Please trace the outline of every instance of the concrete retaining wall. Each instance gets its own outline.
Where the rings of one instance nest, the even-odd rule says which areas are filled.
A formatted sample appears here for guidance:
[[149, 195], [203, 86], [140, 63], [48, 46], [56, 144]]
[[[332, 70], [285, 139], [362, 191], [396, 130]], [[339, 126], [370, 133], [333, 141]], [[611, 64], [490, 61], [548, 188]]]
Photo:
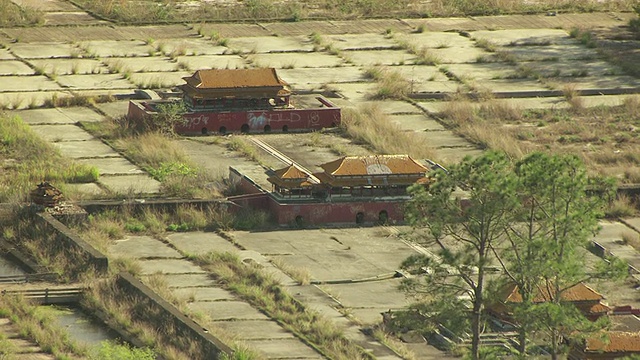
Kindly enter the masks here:
[[98, 273], [106, 273], [108, 270], [108, 258], [85, 241], [74, 231], [70, 229], [65, 225], [56, 219], [51, 214], [45, 213], [37, 213], [33, 218], [35, 224], [41, 226], [53, 236], [55, 249], [65, 253], [65, 257], [73, 256], [77, 259], [71, 259], [79, 262], [85, 265], [82, 267], [88, 271], [92, 269]]
[[[194, 351], [202, 356], [194, 360], [217, 359], [221, 353], [232, 354], [232, 349], [186, 316], [174, 306], [160, 297], [151, 289], [128, 273], [124, 272], [118, 275], [116, 284], [123, 292], [129, 296], [131, 301], [136, 303], [136, 310], [133, 321], [142, 321], [146, 323], [156, 324], [160, 333], [167, 336], [167, 340], [173, 343], [178, 348], [185, 344], [190, 344], [197, 347]], [[163, 330], [175, 329], [175, 334], [163, 333]]]

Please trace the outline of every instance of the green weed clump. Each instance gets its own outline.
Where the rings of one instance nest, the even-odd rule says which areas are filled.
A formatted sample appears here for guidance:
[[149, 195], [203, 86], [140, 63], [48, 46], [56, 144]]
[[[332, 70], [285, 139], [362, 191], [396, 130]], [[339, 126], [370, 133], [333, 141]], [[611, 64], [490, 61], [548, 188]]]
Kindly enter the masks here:
[[100, 175], [96, 167], [78, 164], [61, 156], [58, 150], [50, 144], [43, 140], [26, 124], [18, 117], [11, 117], [5, 114], [0, 114], [0, 164], [2, 171], [0, 171], [0, 202], [25, 202], [28, 198], [29, 192], [35, 188], [37, 184], [43, 181], [50, 182], [56, 186], [63, 188], [65, 184], [95, 182]]

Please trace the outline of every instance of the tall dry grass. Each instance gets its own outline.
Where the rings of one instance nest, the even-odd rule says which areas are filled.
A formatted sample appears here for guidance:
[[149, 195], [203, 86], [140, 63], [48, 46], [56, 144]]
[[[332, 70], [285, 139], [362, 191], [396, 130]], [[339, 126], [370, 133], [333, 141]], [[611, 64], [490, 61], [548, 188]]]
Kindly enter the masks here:
[[367, 104], [358, 108], [347, 108], [343, 109], [341, 127], [346, 134], [357, 142], [366, 145], [376, 152], [384, 154], [407, 154], [417, 159], [436, 159], [436, 152], [434, 148], [429, 145], [421, 134], [410, 131], [404, 131], [397, 125], [392, 122], [388, 115], [386, 115], [378, 105]]
[[194, 22], [208, 20], [237, 20], [260, 19], [298, 21], [310, 18], [320, 18], [341, 19], [393, 17], [441, 17], [491, 15], [519, 13], [533, 13], [554, 10], [569, 12], [579, 12], [632, 10], [633, 0], [598, 1], [594, 0], [544, 0], [533, 2], [525, 2], [518, 0], [455, 1], [435, 0], [427, 2], [415, 0], [404, 1], [382, 0], [363, 1], [359, 0], [344, 0], [340, 1], [322, 0], [311, 2], [260, 0], [240, 2], [232, 6], [220, 5], [213, 2], [207, 2], [193, 9], [176, 6], [176, 2], [170, 1], [159, 2], [148, 0], [144, 1], [96, 0], [75, 0], [84, 8], [102, 16], [116, 21], [129, 23], [170, 22], [180, 21], [185, 22]]
[[55, 147], [42, 139], [32, 131], [30, 127], [19, 118], [0, 113], [0, 142], [2, 146], [0, 153], [0, 202], [23, 202], [27, 200], [29, 192], [35, 188], [37, 184], [43, 181], [49, 181], [55, 186], [62, 186], [67, 183], [83, 183], [96, 181], [99, 176], [98, 170], [92, 166], [81, 165], [63, 157]]
[[512, 158], [520, 158], [534, 150], [533, 146], [520, 141], [510, 132], [504, 130], [503, 125], [507, 122], [515, 122], [522, 119], [522, 113], [520, 109], [504, 102], [489, 100], [478, 104], [465, 99], [456, 99], [447, 103], [441, 114], [444, 120], [453, 127], [455, 132], [475, 143], [489, 149], [502, 150]]

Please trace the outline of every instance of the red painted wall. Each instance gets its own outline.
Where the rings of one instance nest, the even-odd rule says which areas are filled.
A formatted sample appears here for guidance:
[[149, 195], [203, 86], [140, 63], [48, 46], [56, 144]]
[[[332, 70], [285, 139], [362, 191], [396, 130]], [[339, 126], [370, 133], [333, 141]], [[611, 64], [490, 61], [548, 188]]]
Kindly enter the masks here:
[[362, 223], [376, 223], [380, 221], [380, 212], [385, 211], [389, 223], [396, 223], [404, 221], [404, 201], [400, 200], [386, 201], [318, 202], [280, 203], [274, 197], [260, 189], [260, 187], [248, 178], [240, 173], [235, 169], [230, 168], [230, 180], [235, 184], [236, 188], [248, 195], [241, 195], [228, 198], [228, 200], [240, 205], [264, 210], [270, 213], [276, 222], [281, 225], [317, 225], [337, 223], [347, 223], [356, 224], [357, 213], [362, 213]]

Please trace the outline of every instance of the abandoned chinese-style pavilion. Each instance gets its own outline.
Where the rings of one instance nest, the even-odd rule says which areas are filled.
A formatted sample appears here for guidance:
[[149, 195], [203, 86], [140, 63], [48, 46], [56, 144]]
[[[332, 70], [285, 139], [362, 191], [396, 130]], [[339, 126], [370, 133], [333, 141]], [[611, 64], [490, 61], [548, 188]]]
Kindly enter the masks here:
[[215, 110], [250, 109], [254, 110], [277, 108], [287, 108], [290, 103], [291, 90], [286, 82], [279, 78], [274, 68], [258, 68], [254, 69], [220, 69], [198, 70], [191, 76], [182, 78], [187, 83], [178, 87], [182, 90], [185, 103], [189, 108], [196, 110], [210, 109]]
[[309, 174], [293, 164], [278, 170], [267, 180], [272, 183], [274, 192], [283, 196], [296, 196], [300, 197], [309, 196], [324, 198], [348, 197], [385, 196], [405, 196], [407, 188], [416, 183], [423, 183], [427, 181], [426, 175], [428, 168], [406, 155], [376, 155], [372, 156], [346, 156], [319, 166], [325, 171], [317, 173]]
[[[339, 108], [322, 96], [297, 96], [294, 103], [291, 98], [292, 91], [287, 83], [281, 79], [273, 68], [258, 68], [254, 69], [221, 69], [199, 70], [192, 75], [184, 78], [185, 84], [178, 87], [182, 94], [182, 102], [186, 110], [182, 115], [183, 120], [175, 124], [175, 133], [188, 135], [218, 133], [223, 134], [231, 132], [279, 132], [317, 130], [338, 126], [341, 121], [341, 113]], [[132, 100], [129, 104], [128, 117], [137, 121], [152, 117], [162, 111], [162, 104], [177, 103], [176, 99], [162, 99], [147, 101]]]

